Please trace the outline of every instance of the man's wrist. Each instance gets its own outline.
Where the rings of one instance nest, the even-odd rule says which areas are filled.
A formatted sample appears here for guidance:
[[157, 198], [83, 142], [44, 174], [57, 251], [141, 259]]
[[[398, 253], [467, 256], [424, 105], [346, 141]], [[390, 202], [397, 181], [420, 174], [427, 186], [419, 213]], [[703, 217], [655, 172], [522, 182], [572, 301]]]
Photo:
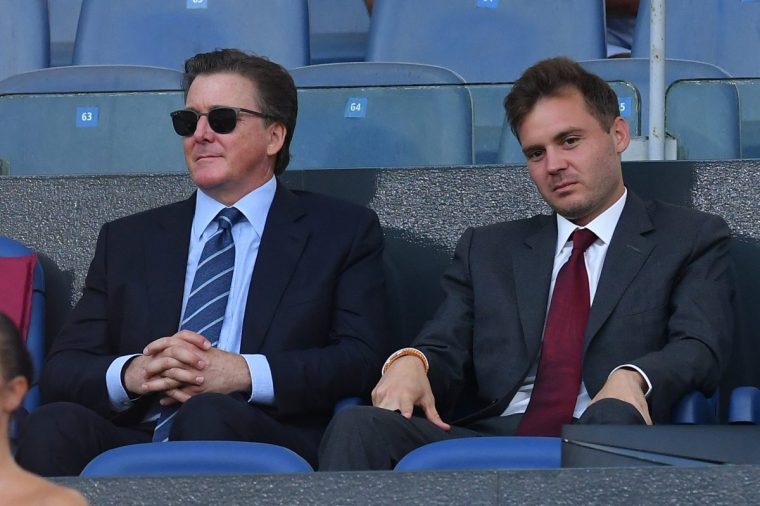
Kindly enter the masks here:
[[610, 374], [610, 376], [614, 373], [621, 370], [630, 372], [635, 374], [640, 386], [641, 390], [645, 397], [648, 397], [652, 389], [652, 385], [647, 375], [638, 367], [632, 364], [624, 364], [615, 368]]
[[133, 392], [127, 387], [126, 380], [126, 376], [127, 370], [132, 362], [140, 355], [135, 355], [127, 360], [122, 367], [121, 372], [121, 382], [124, 389], [130, 401], [134, 401], [140, 398], [141, 395]]
[[407, 356], [413, 356], [418, 358], [421, 362], [427, 375], [429, 367], [429, 364], [427, 358], [422, 352], [414, 348], [403, 348], [391, 354], [382, 366], [381, 375], [384, 375], [394, 362], [400, 358]]

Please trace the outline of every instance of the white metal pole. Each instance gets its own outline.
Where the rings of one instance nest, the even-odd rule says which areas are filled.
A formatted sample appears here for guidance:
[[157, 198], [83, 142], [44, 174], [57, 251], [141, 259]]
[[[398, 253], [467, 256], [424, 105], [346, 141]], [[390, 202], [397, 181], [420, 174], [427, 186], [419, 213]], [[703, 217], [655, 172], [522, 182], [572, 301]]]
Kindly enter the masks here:
[[663, 160], [665, 156], [665, 9], [665, 0], [651, 0], [650, 25], [650, 73], [649, 134], [648, 151], [650, 160]]

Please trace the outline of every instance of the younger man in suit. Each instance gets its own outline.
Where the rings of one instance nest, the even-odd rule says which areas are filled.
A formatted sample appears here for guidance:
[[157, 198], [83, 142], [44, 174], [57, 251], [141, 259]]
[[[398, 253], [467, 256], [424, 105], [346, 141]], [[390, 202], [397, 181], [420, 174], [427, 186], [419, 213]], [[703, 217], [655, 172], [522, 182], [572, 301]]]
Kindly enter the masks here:
[[[733, 283], [729, 274], [729, 231], [722, 218], [657, 202], [644, 202], [624, 187], [620, 156], [629, 143], [629, 129], [619, 114], [616, 96], [605, 82], [564, 57], [542, 61], [525, 71], [504, 102], [508, 118], [525, 154], [528, 170], [539, 192], [556, 214], [468, 229], [462, 237], [441, 283], [446, 296], [434, 319], [426, 325], [410, 347], [390, 355], [372, 395], [374, 407], [354, 407], [339, 413], [329, 426], [320, 450], [320, 470], [389, 469], [414, 448], [439, 440], [478, 435], [559, 435], [562, 425], [577, 419], [580, 423], [648, 424], [668, 421], [673, 404], [691, 390], [714, 391], [724, 367], [733, 330], [732, 309]], [[458, 416], [450, 425], [439, 416]]]
[[297, 114], [296, 86], [285, 69], [271, 61], [234, 50], [221, 50], [194, 56], [185, 65], [186, 108], [172, 113], [173, 127], [182, 138], [187, 166], [198, 191], [187, 200], [130, 216], [103, 225], [82, 296], [61, 333], [55, 339], [41, 379], [42, 398], [48, 403], [30, 416], [18, 449], [18, 460], [25, 468], [44, 475], [77, 475], [92, 458], [106, 450], [127, 444], [167, 440], [235, 440], [265, 442], [289, 447], [315, 465], [318, 444], [337, 400], [368, 393], [384, 356], [384, 291], [382, 267], [382, 235], [377, 216], [370, 210], [324, 196], [288, 190], [277, 178], [286, 168]]

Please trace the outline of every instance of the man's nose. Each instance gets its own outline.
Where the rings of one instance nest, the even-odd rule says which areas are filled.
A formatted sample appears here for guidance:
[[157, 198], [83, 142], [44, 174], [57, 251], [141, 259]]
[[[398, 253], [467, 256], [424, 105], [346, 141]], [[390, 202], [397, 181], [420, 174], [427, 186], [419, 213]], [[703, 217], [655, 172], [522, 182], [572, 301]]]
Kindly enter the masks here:
[[568, 167], [568, 162], [564, 152], [564, 151], [558, 148], [551, 147], [546, 150], [545, 156], [546, 168], [551, 173], [555, 173]]
[[208, 117], [204, 115], [199, 117], [193, 136], [196, 141], [208, 140], [214, 133], [210, 126], [208, 122]]

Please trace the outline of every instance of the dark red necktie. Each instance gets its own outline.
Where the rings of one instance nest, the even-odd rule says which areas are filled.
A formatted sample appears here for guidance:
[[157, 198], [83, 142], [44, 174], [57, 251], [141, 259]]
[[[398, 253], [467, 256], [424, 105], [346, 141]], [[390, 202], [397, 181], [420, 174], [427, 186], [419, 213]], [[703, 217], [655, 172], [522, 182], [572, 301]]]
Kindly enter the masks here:
[[589, 282], [584, 259], [584, 252], [598, 237], [588, 229], [576, 229], [571, 236], [573, 248], [569, 259], [559, 271], [550, 303], [536, 379], [527, 410], [518, 427], [517, 434], [528, 436], [559, 436], [563, 424], [571, 422], [581, 383], [582, 359], [584, 343], [584, 335], [590, 308]]

